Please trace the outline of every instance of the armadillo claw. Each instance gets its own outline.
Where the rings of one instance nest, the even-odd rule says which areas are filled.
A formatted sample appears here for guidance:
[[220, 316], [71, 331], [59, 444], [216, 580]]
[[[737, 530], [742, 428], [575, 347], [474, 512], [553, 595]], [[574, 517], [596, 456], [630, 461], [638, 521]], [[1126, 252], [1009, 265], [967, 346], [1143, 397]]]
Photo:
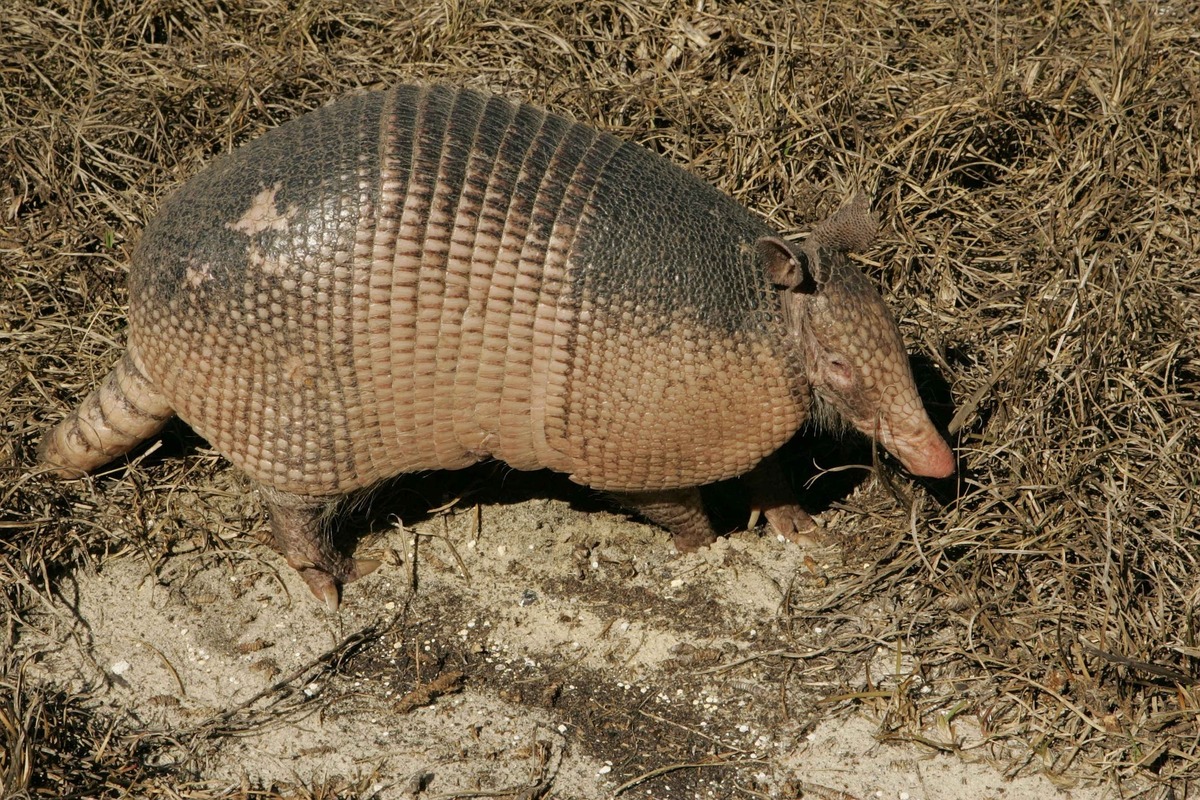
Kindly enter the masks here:
[[287, 562], [290, 567], [296, 571], [302, 573], [307, 570], [312, 570], [317, 569], [317, 565], [315, 561], [289, 554], [287, 557]]
[[348, 575], [344, 580], [346, 582], [357, 580], [373, 572], [380, 566], [382, 562], [376, 559], [355, 559]]
[[332, 612], [337, 612], [340, 604], [341, 587], [345, 584], [359, 579], [376, 570], [382, 562], [375, 559], [350, 559], [339, 569], [322, 568], [310, 562], [304, 565], [298, 565], [289, 561], [308, 586], [313, 595], [325, 605]]
[[272, 543], [276, 550], [285, 556], [289, 565], [300, 574], [316, 598], [322, 601], [331, 611], [336, 611], [339, 605], [341, 587], [372, 572], [380, 566], [379, 560], [348, 558], [338, 550], [321, 520], [329, 501], [318, 497], [314, 498], [284, 493], [264, 485], [260, 490], [269, 508]]
[[313, 595], [320, 601], [332, 612], [337, 613], [340, 602], [340, 589], [339, 582], [330, 574], [322, 570], [313, 568], [297, 570], [308, 586]]
[[821, 537], [817, 523], [796, 502], [789, 478], [785, 473], [781, 462], [777, 456], [772, 455], [764, 459], [752, 470], [743, 477], [751, 492], [751, 516], [748, 528], [752, 529], [757, 523], [760, 515], [765, 516], [771, 529], [787, 540], [803, 546], [811, 546], [821, 543]]
[[824, 538], [820, 528], [808, 513], [795, 504], [789, 503], [762, 509], [770, 527], [774, 532], [789, 541], [802, 546], [813, 546], [821, 544]]

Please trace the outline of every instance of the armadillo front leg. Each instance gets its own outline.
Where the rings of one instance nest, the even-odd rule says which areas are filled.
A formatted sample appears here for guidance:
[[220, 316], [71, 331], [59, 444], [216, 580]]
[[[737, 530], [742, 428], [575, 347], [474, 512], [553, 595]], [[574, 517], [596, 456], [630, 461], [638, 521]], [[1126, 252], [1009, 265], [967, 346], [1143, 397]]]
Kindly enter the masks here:
[[750, 490], [752, 510], [763, 514], [774, 532], [797, 544], [808, 546], [819, 544], [821, 539], [820, 530], [810, 515], [798, 505], [790, 483], [777, 456], [772, 454], [741, 478]]
[[671, 532], [675, 546], [681, 552], [693, 552], [712, 543], [716, 537], [707, 514], [703, 506], [699, 488], [692, 488], [644, 492], [613, 492], [614, 497], [622, 504], [634, 510], [652, 522], [665, 528]]
[[263, 486], [260, 490], [270, 512], [270, 523], [276, 549], [286, 557], [288, 564], [300, 574], [314, 595], [333, 611], [338, 610], [341, 586], [368, 574], [377, 568], [380, 562], [375, 560], [350, 558], [340, 552], [333, 542], [326, 518], [330, 502], [328, 498], [311, 497], [287, 493]]

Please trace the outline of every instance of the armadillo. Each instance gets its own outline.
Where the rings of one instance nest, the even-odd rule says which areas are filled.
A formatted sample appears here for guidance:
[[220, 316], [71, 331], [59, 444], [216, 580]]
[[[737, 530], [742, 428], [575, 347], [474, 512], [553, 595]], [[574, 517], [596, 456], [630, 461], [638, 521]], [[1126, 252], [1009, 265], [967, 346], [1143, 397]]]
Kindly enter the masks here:
[[879, 294], [846, 254], [869, 246], [877, 223], [861, 195], [816, 227], [802, 245], [789, 243], [731, 198], [662, 157], [596, 129], [521, 103], [462, 88], [405, 86], [348, 96], [281, 126], [215, 161], [168, 197], [135, 248], [130, 271], [128, 348], [99, 387], [42, 440], [39, 463], [61, 477], [79, 477], [152, 437], [176, 414], [256, 483], [268, 507], [275, 545], [319, 598], [336, 609], [342, 586], [374, 569], [378, 562], [346, 556], [333, 543], [322, 513], [336, 498], [404, 472], [462, 468], [491, 457], [520, 470], [549, 469], [608, 493], [670, 530], [679, 549], [694, 549], [715, 539], [696, 487], [732, 477], [759, 474], [769, 520], [779, 528], [812, 524], [792, 498], [780, 499], [780, 476], [768, 458], [809, 419], [815, 397], [888, 449], [915, 475], [945, 477], [955, 470], [954, 456], [922, 405], [897, 325]]

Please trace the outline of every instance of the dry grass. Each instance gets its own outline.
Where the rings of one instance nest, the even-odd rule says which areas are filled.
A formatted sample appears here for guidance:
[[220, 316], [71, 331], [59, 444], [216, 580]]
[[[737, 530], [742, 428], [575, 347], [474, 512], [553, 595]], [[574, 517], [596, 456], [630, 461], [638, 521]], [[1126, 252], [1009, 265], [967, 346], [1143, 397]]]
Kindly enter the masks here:
[[[122, 340], [123, 276], [129, 245], [165, 191], [216, 154], [349, 89], [415, 79], [466, 83], [530, 99], [641, 142], [703, 175], [789, 231], [803, 229], [860, 184], [874, 192], [886, 223], [870, 261], [914, 348], [947, 383], [954, 403], [932, 403], [953, 434], [964, 467], [956, 497], [938, 511], [906, 480], [896, 482], [903, 512], [882, 485], [868, 495], [853, 557], [878, 563], [862, 580], [833, 586], [821, 607], [792, 608], [798, 627], [810, 616], [836, 620], [843, 653], [902, 648], [941, 691], [874, 698], [892, 736], [915, 736], [945, 714], [978, 717], [1000, 767], [1105, 782], [1123, 797], [1188, 797], [1200, 787], [1200, 654], [1196, 613], [1200, 550], [1200, 356], [1200, 176], [1200, 9], [1181, 0], [1116, 3], [856, 2], [650, 3], [642, 0], [445, 2], [118, 0], [12, 0], [0, 21], [0, 505], [0, 579], [5, 622], [0, 646], [0, 794], [6, 797], [208, 797], [168, 766], [147, 767], [164, 745], [90, 712], [85, 698], [25, 686], [10, 649], [27, 609], [56, 594], [63, 571], [104, 551], [134, 548], [153, 561], [201, 529], [215, 539], [258, 513], [252, 501], [233, 507], [186, 496], [191, 472], [221, 476], [226, 468], [207, 451], [131, 469], [124, 481], [101, 492], [26, 475], [39, 434], [108, 369]], [[246, 789], [243, 797], [355, 797], [362, 786]]]

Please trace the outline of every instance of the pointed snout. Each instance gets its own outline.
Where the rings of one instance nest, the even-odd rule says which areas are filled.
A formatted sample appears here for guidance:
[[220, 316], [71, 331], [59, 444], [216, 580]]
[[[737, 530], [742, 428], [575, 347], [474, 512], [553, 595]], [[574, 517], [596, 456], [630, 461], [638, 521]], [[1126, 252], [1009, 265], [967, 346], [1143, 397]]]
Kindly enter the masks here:
[[920, 453], [900, 458], [906, 469], [914, 475], [935, 478], [945, 478], [953, 475], [956, 470], [956, 461], [950, 448], [939, 435], [936, 442], [932, 443]]
[[952, 451], [946, 442], [930, 423], [929, 427], [918, 437], [896, 440], [888, 443], [888, 447], [909, 472], [917, 476], [936, 478], [947, 478], [956, 471], [956, 460]]

